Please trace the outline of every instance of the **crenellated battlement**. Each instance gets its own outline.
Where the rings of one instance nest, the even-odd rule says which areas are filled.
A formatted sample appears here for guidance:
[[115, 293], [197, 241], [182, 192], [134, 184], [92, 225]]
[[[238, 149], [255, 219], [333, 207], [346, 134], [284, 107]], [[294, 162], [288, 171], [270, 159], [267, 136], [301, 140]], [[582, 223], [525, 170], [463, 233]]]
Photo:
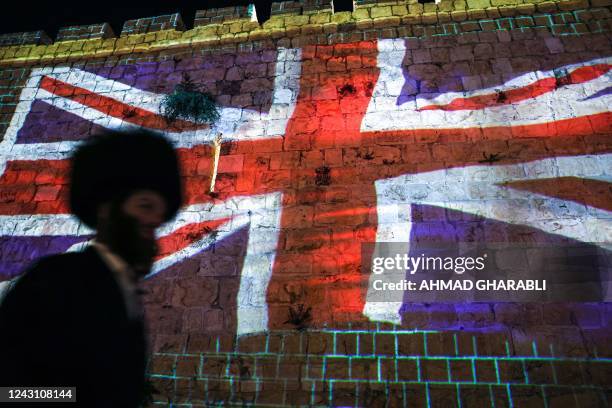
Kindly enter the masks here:
[[[434, 24], [478, 18], [511, 17], [518, 14], [523, 15], [558, 10], [569, 11], [584, 8], [610, 6], [610, 0], [579, 0], [547, 1], [507, 0], [442, 0], [439, 4], [432, 3], [422, 4], [415, 0], [355, 0], [355, 11], [333, 13], [331, 0], [301, 0], [276, 2], [272, 3], [270, 19], [263, 24], [249, 25], [254, 30], [275, 29], [286, 25], [297, 26], [331, 23], [359, 22], [361, 27], [371, 26], [367, 20], [373, 20], [371, 24], [386, 25], [384, 19], [400, 18], [399, 23], [406, 24], [421, 21], [425, 24]], [[219, 25], [234, 24], [238, 22], [250, 22], [254, 7], [250, 5], [197, 10], [193, 24], [186, 24], [179, 13], [128, 20], [124, 24], [118, 37], [172, 30], [180, 32], [185, 31], [186, 26], [225, 33], [227, 29], [214, 30], [214, 26]], [[43, 45], [67, 41], [118, 38], [108, 23], [98, 23], [90, 25], [64, 27], [60, 29], [54, 41], [43, 31], [23, 32], [0, 35], [0, 46]], [[230, 31], [237, 34], [235, 25]]]
[[261, 25], [253, 19], [254, 6], [225, 7], [197, 11], [192, 25], [186, 24], [179, 13], [130, 20], [125, 22], [118, 37], [107, 23], [61, 28], [54, 42], [42, 31], [0, 35], [0, 64], [33, 63], [83, 58], [91, 55], [102, 56], [132, 54], [142, 52], [164, 51], [171, 48], [195, 46], [245, 47], [244, 43], [265, 40], [280, 41], [279, 45], [300, 47], [306, 44], [327, 44], [383, 38], [399, 37], [430, 38], [505, 30], [516, 31], [518, 36], [549, 35], [566, 35], [609, 32], [612, 0], [555, 0], [551, 1], [513, 0], [443, 0], [438, 3], [421, 4], [414, 0], [357, 0], [353, 11], [332, 12], [331, 0], [302, 0], [272, 3], [270, 18]]
[[0, 35], [0, 46], [8, 46], [29, 45], [50, 44], [54, 41], [42, 30], [37, 31], [25, 32], [12, 33]]
[[284, 1], [282, 2], [276, 2], [272, 3], [271, 8], [271, 15], [302, 15], [302, 2], [298, 1]]
[[234, 6], [236, 7], [212, 8], [214, 9], [200, 10], [196, 11], [194, 23], [194, 27], [199, 27], [211, 24], [220, 24], [241, 19], [250, 18], [250, 6]]
[[55, 41], [69, 41], [87, 39], [100, 39], [115, 38], [116, 36], [110, 25], [106, 22], [101, 24], [86, 25], [76, 26], [64, 27], [59, 30]]
[[173, 14], [151, 17], [129, 20], [124, 23], [120, 36], [122, 37], [134, 34], [141, 34], [166, 30], [185, 31], [185, 26], [181, 16], [178, 12]]

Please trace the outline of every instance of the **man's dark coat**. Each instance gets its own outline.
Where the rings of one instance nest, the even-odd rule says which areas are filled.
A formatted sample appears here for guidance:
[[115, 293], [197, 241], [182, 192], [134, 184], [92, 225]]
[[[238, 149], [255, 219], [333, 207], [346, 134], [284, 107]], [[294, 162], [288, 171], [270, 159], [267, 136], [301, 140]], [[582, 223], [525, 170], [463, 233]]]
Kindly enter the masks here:
[[90, 247], [83, 252], [57, 255], [41, 259], [20, 278], [0, 306], [0, 386], [77, 386], [77, 403], [70, 406], [91, 407], [137, 407], [142, 397], [146, 359], [146, 346], [142, 321], [129, 319], [120, 289], [112, 273], [94, 248]]

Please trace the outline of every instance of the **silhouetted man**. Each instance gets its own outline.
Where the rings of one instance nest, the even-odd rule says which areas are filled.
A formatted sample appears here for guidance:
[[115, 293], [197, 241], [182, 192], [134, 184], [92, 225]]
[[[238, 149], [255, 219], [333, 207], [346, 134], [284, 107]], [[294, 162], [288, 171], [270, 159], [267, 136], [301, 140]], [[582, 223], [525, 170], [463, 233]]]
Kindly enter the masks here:
[[87, 407], [137, 407], [142, 399], [145, 380], [146, 347], [141, 306], [136, 287], [137, 281], [149, 272], [156, 252], [155, 229], [175, 215], [181, 204], [181, 186], [177, 156], [170, 143], [160, 136], [143, 132], [119, 133], [109, 132], [91, 138], [78, 148], [73, 157], [70, 182], [70, 203], [72, 211], [84, 224], [97, 231], [95, 239], [84, 251], [51, 256], [41, 259], [22, 275], [6, 295], [0, 307], [0, 386], [76, 386], [77, 405]]

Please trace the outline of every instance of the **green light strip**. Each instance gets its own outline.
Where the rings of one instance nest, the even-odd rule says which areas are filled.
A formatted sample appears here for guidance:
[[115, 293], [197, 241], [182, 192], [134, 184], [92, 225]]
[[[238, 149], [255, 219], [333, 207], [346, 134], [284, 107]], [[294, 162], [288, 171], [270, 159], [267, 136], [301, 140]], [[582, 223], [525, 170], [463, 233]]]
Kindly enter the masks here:
[[399, 373], [398, 363], [398, 359], [394, 359], [394, 368], [395, 374], [394, 379], [395, 381], [399, 381], [399, 377], [398, 373]]
[[556, 371], [555, 366], [552, 361], [549, 361], [553, 377], [554, 384], [558, 384], [557, 374]]
[[550, 355], [554, 357], [555, 355], [554, 345], [553, 344], [549, 344], [549, 347]]
[[315, 384], [317, 384], [313, 381], [311, 385], [311, 389], [310, 404], [313, 405], [315, 404], [315, 391], [316, 389]]
[[[548, 407], [546, 388], [570, 388], [575, 398], [577, 391], [587, 389], [597, 391], [599, 399], [605, 403], [605, 398], [603, 393], [603, 389], [597, 389], [593, 387], [567, 386], [549, 386], [541, 385], [540, 388], [545, 405], [545, 407]], [[286, 407], [287, 380], [283, 380], [283, 402], [280, 404], [264, 404], [257, 402], [256, 406], [267, 407]], [[425, 385], [427, 406], [432, 407], [431, 402], [430, 385], [451, 385], [444, 383], [433, 381], [422, 383]], [[234, 384], [230, 383], [231, 396], [228, 402], [230, 406], [238, 405], [245, 406], [243, 401], [235, 401], [236, 395]], [[334, 384], [344, 382], [343, 380], [332, 380], [326, 381], [329, 386], [328, 397], [330, 402], [333, 401], [333, 394]], [[493, 386], [498, 386], [501, 384], [480, 384], [479, 386], [488, 388], [492, 407], [494, 407], [494, 402]], [[181, 403], [177, 404], [173, 402], [155, 401], [154, 404], [159, 405], [166, 405], [170, 402], [170, 406], [192, 406], [192, 403]], [[510, 408], [515, 406], [512, 397], [510, 384], [505, 385]], [[315, 405], [315, 396], [316, 382], [311, 383], [311, 395], [310, 397], [311, 405]], [[457, 394], [458, 405], [461, 406], [460, 397], [461, 391], [460, 384], [454, 383]], [[402, 383], [402, 393], [404, 406], [406, 406], [407, 395], [406, 394], [406, 383]], [[205, 385], [205, 396], [206, 402], [211, 402], [209, 392], [208, 382], [206, 380]], [[389, 399], [389, 389], [392, 382], [386, 382], [385, 394]], [[356, 384], [359, 396], [360, 385], [371, 383], [367, 381]], [[259, 393], [259, 387], [257, 387], [255, 401], [258, 401]], [[531, 385], [512, 384], [514, 387], [531, 386]], [[356, 398], [355, 406], [357, 406], [358, 398]], [[249, 404], [246, 406], [253, 406]]]
[[499, 360], [494, 360], [494, 364], [496, 373], [496, 379], [498, 383], [501, 383], [501, 380], [499, 366]]
[[459, 385], [457, 382], [456, 387], [456, 396], [458, 408], [462, 408], [461, 400], [460, 395]]
[[[495, 400], [494, 387], [505, 387], [511, 407], [515, 406], [512, 397], [512, 390], [518, 387], [533, 386], [526, 367], [529, 362], [539, 362], [551, 367], [552, 375], [547, 379], [551, 384], [538, 385], [546, 407], [550, 404], [545, 399], [555, 393], [547, 388], [571, 389], [577, 402], [577, 393], [586, 391], [595, 392], [600, 400], [605, 402], [604, 387], [597, 385], [560, 385], [555, 361], [576, 363], [584, 374], [586, 362], [596, 361], [607, 364], [612, 363], [612, 358], [594, 359], [590, 357], [558, 357], [554, 345], [542, 348], [549, 351], [550, 356], [542, 356], [535, 341], [531, 341], [532, 356], [511, 356], [510, 341], [500, 337], [499, 343], [506, 349], [501, 356], [478, 356], [486, 350], [478, 350], [477, 334], [469, 336], [464, 340], [471, 341], [472, 355], [459, 355], [459, 338], [456, 332], [452, 334], [453, 345], [448, 351], [448, 355], [434, 356], [428, 348], [440, 339], [429, 339], [429, 334], [440, 333], [435, 331], [397, 330], [380, 330], [380, 334], [392, 335], [393, 347], [389, 354], [377, 355], [376, 345], [381, 343], [381, 338], [377, 339], [378, 333], [372, 331], [351, 329], [350, 331], [336, 330], [325, 330], [333, 337], [333, 354], [321, 355], [309, 353], [306, 349], [304, 335], [299, 333], [299, 353], [289, 353], [292, 358], [302, 359], [299, 363], [305, 371], [300, 374], [301, 381], [312, 381], [304, 390], [310, 390], [309, 399], [312, 405], [316, 405], [318, 395], [322, 391], [333, 399], [335, 390], [341, 392], [335, 384], [350, 384], [356, 389], [355, 406], [363, 396], [364, 387], [386, 381], [385, 395], [391, 396], [391, 385], [401, 388], [404, 399], [408, 396], [408, 386], [424, 386], [429, 407], [432, 403], [432, 386], [452, 387], [456, 392], [457, 405], [461, 406], [462, 387], [468, 385], [488, 388], [492, 406]], [[252, 361], [250, 381], [255, 383], [254, 401], [258, 401], [261, 396], [264, 381], [283, 383], [283, 404], [289, 402], [288, 387], [295, 378], [285, 378], [280, 370], [284, 356], [287, 352], [288, 339], [283, 333], [295, 339], [295, 331], [279, 332], [280, 352], [271, 352], [271, 333], [262, 337], [262, 348], [265, 337], [265, 351], [253, 353], [230, 351], [221, 352], [221, 338], [212, 339], [216, 353], [191, 353], [167, 352], [154, 354], [170, 360], [172, 367], [168, 374], [149, 374], [150, 379], [172, 380], [175, 396], [178, 391], [178, 380], [204, 381], [204, 392], [207, 399], [212, 397], [210, 388], [211, 380], [224, 382], [229, 388], [228, 399], [241, 398], [239, 385], [244, 378], [231, 372], [234, 359], [243, 356]], [[400, 355], [398, 334], [422, 335], [424, 355]], [[442, 381], [424, 381], [423, 362], [441, 360], [446, 364], [446, 378]], [[502, 379], [502, 362], [520, 362], [524, 377], [523, 382], [517, 383]], [[354, 378], [358, 360], [376, 359], [376, 378]], [[198, 359], [199, 364], [193, 376], [178, 376], [177, 369], [179, 357]], [[472, 371], [471, 379], [467, 381], [453, 381], [452, 362], [468, 362]], [[340, 354], [338, 334], [351, 333], [355, 334], [356, 354]], [[493, 381], [478, 382], [477, 361], [492, 362], [495, 368], [495, 376]], [[340, 379], [328, 378], [328, 367], [330, 357], [341, 364], [346, 363], [348, 367], [348, 377]], [[400, 381], [400, 360], [415, 362], [417, 370], [417, 379]], [[219, 359], [221, 364], [225, 364], [222, 377], [205, 374], [204, 364], [209, 359]], [[372, 336], [373, 349], [369, 354], [360, 355], [364, 350], [362, 336]], [[271, 376], [264, 376], [263, 366], [276, 363], [276, 372]], [[248, 406], [279, 407], [287, 405], [250, 403], [244, 403]], [[383, 364], [396, 372], [382, 376]], [[315, 361], [322, 366], [320, 371], [311, 369]], [[168, 406], [169, 402], [155, 402], [154, 404]], [[175, 407], [192, 405], [172, 403]], [[188, 393], [194, 398], [192, 388]], [[147, 367], [151, 370], [151, 359]], [[315, 371], [321, 374], [316, 378]], [[239, 403], [228, 403], [233, 406]]]
[[[532, 361], [548, 361], [579, 362], [590, 362], [594, 361], [608, 363], [612, 363], [612, 358], [571, 357], [533, 356], [516, 356], [512, 357], [500, 356], [410, 356], [379, 355], [373, 354], [359, 356], [354, 354], [341, 355], [328, 354], [321, 357], [340, 358], [353, 358], [357, 359], [374, 358], [393, 358], [407, 360], [413, 360], [421, 358], [431, 360], [471, 360], [475, 358], [479, 360], [509, 360], [516, 361], [521, 360]], [[282, 356], [282, 354], [274, 353], [245, 353], [221, 352], [211, 356], [219, 357], [222, 356], [237, 356], [241, 355], [255, 357], [259, 357]], [[199, 357], [207, 352], [194, 354], [157, 353], [154, 355], [176, 357]], [[310, 356], [317, 356], [317, 354], [305, 354], [291, 353], [291, 357], [299, 357], [306, 358]]]
[[[450, 382], [437, 380], [413, 381], [388, 381], [389, 384], [403, 384], [407, 385], [422, 384], [427, 384], [449, 386], [453, 386], [458, 383], [462, 385], [495, 386], [509, 386], [524, 387], [528, 386], [532, 387], [534, 384], [505, 382], [501, 383], [483, 381], [479, 382], [461, 381], [454, 381]], [[368, 383], [377, 382], [370, 379], [333, 379], [329, 378], [322, 381], [342, 383]], [[596, 385], [574, 385], [571, 387], [586, 390], [593, 390], [600, 391], [608, 388]], [[167, 375], [149, 374], [148, 377], [155, 378], [176, 380], [185, 379], [194, 379], [187, 377], [175, 377]], [[211, 379], [218, 380], [236, 380], [235, 377], [222, 378], [216, 377], [205, 377], [196, 379], [204, 381]], [[541, 384], [542, 386], [556, 388], [566, 388], [570, 385], [549, 384]], [[259, 381], [285, 380], [289, 380], [289, 378], [281, 378], [277, 379], [269, 378], [258, 378]], [[321, 381], [320, 379], [303, 378], [302, 381]], [[256, 378], [249, 378], [252, 380]]]
[[546, 396], [546, 394], [543, 384], [542, 386], [541, 384], [540, 389], [544, 403], [544, 408], [548, 408], [548, 404]]
[[[234, 378], [230, 378], [229, 380], [230, 390], [230, 400], [234, 400], [235, 396]], [[284, 404], [284, 401], [283, 402]]]
[[507, 384], [506, 387], [508, 400], [509, 402], [509, 408], [514, 408], [514, 404], [511, 393], [510, 384]]

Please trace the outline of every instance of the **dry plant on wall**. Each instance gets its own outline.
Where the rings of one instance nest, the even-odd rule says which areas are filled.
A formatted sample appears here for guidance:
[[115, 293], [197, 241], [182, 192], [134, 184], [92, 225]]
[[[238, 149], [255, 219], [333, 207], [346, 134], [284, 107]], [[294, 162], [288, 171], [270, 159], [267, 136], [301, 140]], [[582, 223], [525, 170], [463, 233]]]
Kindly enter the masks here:
[[283, 323], [293, 325], [295, 329], [299, 331], [303, 331], [309, 328], [312, 321], [311, 307], [307, 307], [303, 304], [298, 304], [295, 308], [291, 306], [288, 307], [288, 320]]

